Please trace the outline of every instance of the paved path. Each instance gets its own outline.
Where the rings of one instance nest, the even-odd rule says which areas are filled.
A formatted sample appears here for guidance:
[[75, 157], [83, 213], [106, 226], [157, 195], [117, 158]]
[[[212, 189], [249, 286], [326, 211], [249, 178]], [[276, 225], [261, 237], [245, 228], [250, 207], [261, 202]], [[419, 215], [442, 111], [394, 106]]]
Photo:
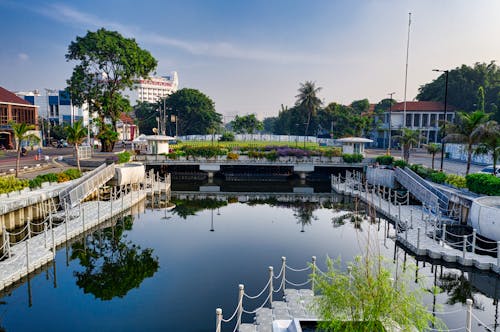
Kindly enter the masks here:
[[[441, 234], [440, 222], [437, 216], [428, 211], [424, 211], [422, 205], [396, 205], [386, 200], [378, 194], [376, 188], [370, 189], [366, 192], [362, 184], [360, 187], [358, 180], [348, 176], [347, 181], [343, 181], [336, 178], [332, 181], [332, 189], [339, 193], [356, 197], [363, 201], [378, 212], [394, 222], [394, 223], [400, 231], [395, 233], [398, 241], [418, 256], [428, 256], [434, 259], [441, 259], [447, 262], [454, 262], [464, 266], [473, 266], [482, 270], [492, 270], [500, 275], [500, 259], [485, 255], [479, 255], [473, 252], [466, 251], [473, 244], [466, 242], [465, 250], [458, 250], [453, 248], [445, 241], [441, 241], [438, 234]], [[443, 223], [452, 223], [455, 221], [449, 220], [443, 220]]]

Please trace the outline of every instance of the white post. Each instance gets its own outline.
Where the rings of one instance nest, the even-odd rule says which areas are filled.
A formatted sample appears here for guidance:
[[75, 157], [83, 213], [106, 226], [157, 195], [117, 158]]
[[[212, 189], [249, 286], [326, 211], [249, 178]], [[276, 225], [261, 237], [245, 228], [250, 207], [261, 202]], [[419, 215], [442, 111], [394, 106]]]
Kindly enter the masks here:
[[284, 256], [282, 256], [282, 278], [283, 292], [285, 291], [286, 285], [286, 257]]
[[409, 205], [410, 195], [409, 191], [407, 191], [407, 205]]
[[270, 308], [272, 308], [273, 296], [273, 281], [274, 275], [273, 270], [273, 266], [269, 266], [269, 302]]
[[85, 209], [83, 206], [82, 211], [82, 231], [85, 232]]
[[466, 332], [472, 332], [472, 305], [473, 301], [471, 299], [467, 299], [466, 302], [466, 308], [467, 312], [466, 319]]
[[110, 217], [113, 217], [113, 208], [114, 192], [114, 187], [111, 187], [110, 198]]
[[241, 324], [241, 319], [243, 311], [243, 304], [244, 286], [243, 284], [240, 284], [239, 287], [238, 310], [238, 313], [236, 327], [237, 325], [236, 329], [238, 332]]
[[410, 226], [412, 230], [413, 228], [413, 208], [411, 208], [410, 211]]
[[97, 206], [97, 210], [98, 214], [97, 223], [101, 222], [100, 221], [100, 190], [98, 187], [97, 192], [97, 199], [98, 197]]
[[31, 232], [30, 221], [28, 218], [27, 223], [27, 227], [28, 239], [31, 239]]
[[121, 212], [123, 212], [124, 208], [124, 190], [121, 186], [120, 190], [121, 200]]
[[443, 223], [442, 230], [442, 237], [441, 235], [442, 246], [444, 246], [446, 239], [446, 223]]
[[26, 260], [27, 268], [26, 266], [27, 272], [28, 275], [30, 271], [29, 268], [29, 240], [27, 240], [25, 241], [26, 247]]
[[65, 222], [64, 220], [65, 227], [65, 231], [66, 243], [68, 240], [68, 220], [69, 218], [68, 213], [68, 209], [66, 204], [65, 206]]
[[[463, 260], [465, 260], [466, 252], [467, 239], [467, 235], [463, 235]], [[464, 263], [463, 263], [464, 265], [466, 264]]]
[[312, 276], [311, 285], [311, 289], [313, 292], [314, 295], [315, 278], [316, 272], [316, 256], [312, 256]]
[[221, 332], [222, 313], [222, 309], [221, 308], [217, 308], [216, 311], [216, 332]]
[[44, 223], [44, 240], [45, 246], [43, 247], [47, 248], [47, 225], [48, 224]]
[[420, 238], [421, 228], [419, 227], [417, 227], [417, 253], [415, 254], [419, 255], [420, 243]]
[[[500, 241], [497, 241], [497, 267], [499, 267], [500, 265]], [[10, 251], [10, 246], [9, 249]], [[10, 253], [9, 256], [10, 258]]]
[[401, 203], [398, 203], [398, 217], [400, 223], [401, 221]]
[[398, 191], [394, 190], [394, 205], [398, 204], [397, 203], [397, 192]]
[[408, 221], [406, 218], [405, 223], [405, 241], [408, 242]]
[[473, 229], [473, 234], [472, 232], [473, 237], [472, 242], [472, 253], [475, 253], [476, 242], [476, 238], [477, 234], [476, 233], [476, 229]]

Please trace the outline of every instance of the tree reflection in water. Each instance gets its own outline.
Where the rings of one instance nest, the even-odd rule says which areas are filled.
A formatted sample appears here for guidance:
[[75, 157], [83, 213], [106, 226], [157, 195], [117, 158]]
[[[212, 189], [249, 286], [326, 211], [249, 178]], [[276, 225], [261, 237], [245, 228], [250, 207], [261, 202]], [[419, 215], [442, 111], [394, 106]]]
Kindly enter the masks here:
[[123, 298], [132, 288], [138, 288], [144, 279], [152, 277], [159, 267], [158, 258], [152, 256], [153, 249], [148, 248], [143, 250], [138, 246], [127, 240], [124, 232], [132, 229], [133, 221], [132, 216], [126, 216], [119, 221], [114, 226], [99, 230], [84, 237], [83, 241], [72, 244], [72, 250], [71, 259], [78, 259], [82, 267], [84, 267], [83, 271], [75, 271], [76, 283], [86, 293], [91, 293], [97, 298], [103, 300], [110, 300], [116, 297]]
[[453, 305], [458, 303], [465, 304], [467, 299], [472, 299], [474, 308], [484, 310], [484, 306], [473, 296], [477, 291], [469, 280], [466, 276], [464, 270], [459, 273], [451, 272], [447, 272], [440, 276], [436, 285], [448, 294], [447, 304]]

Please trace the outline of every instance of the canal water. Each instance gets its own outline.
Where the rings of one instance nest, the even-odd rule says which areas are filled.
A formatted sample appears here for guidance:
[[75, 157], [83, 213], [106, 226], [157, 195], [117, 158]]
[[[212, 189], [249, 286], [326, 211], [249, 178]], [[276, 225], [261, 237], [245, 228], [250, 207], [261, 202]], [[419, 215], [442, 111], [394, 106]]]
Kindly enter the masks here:
[[[436, 284], [444, 290], [438, 295], [427, 294], [424, 299], [429, 308], [437, 308], [446, 314], [439, 315], [451, 330], [465, 326], [465, 299], [474, 298], [475, 314], [487, 327], [473, 323], [473, 331], [498, 331], [498, 301], [500, 285], [497, 275], [473, 270], [461, 270], [452, 266], [443, 266], [436, 262], [417, 261], [394, 243], [392, 226], [388, 226], [390, 238], [386, 237], [386, 224], [383, 219], [371, 224], [366, 218], [356, 223], [340, 216], [362, 210], [362, 206], [320, 188], [282, 184], [276, 187], [282, 193], [271, 193], [253, 188], [252, 193], [244, 194], [245, 186], [178, 186], [173, 198], [177, 205], [173, 211], [154, 206], [138, 210], [103, 229], [90, 233], [58, 251], [55, 262], [16, 287], [4, 292], [0, 298], [0, 331], [215, 331], [215, 308], [222, 308], [226, 317], [232, 314], [237, 302], [238, 284], [243, 284], [250, 295], [257, 294], [268, 281], [268, 266], [273, 266], [278, 273], [283, 255], [291, 267], [302, 268], [316, 255], [319, 268], [324, 269], [326, 257], [341, 257], [345, 263], [363, 250], [367, 238], [387, 258], [392, 259], [396, 256], [399, 264], [419, 264], [418, 277], [424, 277], [429, 287]], [[289, 272], [286, 277], [297, 283], [306, 281], [307, 273]], [[254, 310], [264, 299], [245, 303], [245, 310]], [[217, 194], [198, 191], [202, 189], [227, 191]], [[233, 325], [225, 325], [223, 331], [233, 331]], [[244, 321], [251, 322], [251, 317], [245, 316]]]

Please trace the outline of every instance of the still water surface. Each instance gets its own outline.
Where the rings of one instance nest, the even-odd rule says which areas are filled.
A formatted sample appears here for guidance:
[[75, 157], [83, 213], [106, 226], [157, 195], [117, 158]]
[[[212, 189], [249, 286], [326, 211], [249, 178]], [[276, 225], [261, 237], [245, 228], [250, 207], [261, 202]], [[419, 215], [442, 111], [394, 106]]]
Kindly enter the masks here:
[[[227, 318], [233, 312], [237, 300], [238, 284], [243, 283], [248, 294], [257, 294], [267, 282], [269, 265], [279, 271], [282, 256], [286, 256], [288, 265], [299, 268], [304, 267], [313, 255], [318, 257], [318, 266], [323, 269], [326, 256], [342, 258], [346, 262], [359, 253], [368, 234], [385, 256], [392, 258], [396, 248], [392, 239], [384, 239], [384, 221], [379, 229], [365, 221], [358, 228], [351, 222], [340, 224], [333, 220], [348, 207], [334, 203], [335, 208], [323, 198], [323, 203], [278, 203], [274, 198], [263, 202], [249, 201], [241, 197], [226, 197], [222, 203], [212, 200], [178, 201], [179, 205], [175, 210], [149, 209], [117, 222], [117, 226], [87, 235], [84, 244], [82, 240], [58, 251], [55, 264], [4, 295], [0, 304], [0, 327], [10, 331], [214, 331], [215, 308], [222, 307]], [[431, 286], [434, 280], [448, 289], [434, 298], [430, 293], [425, 299], [430, 309], [434, 303], [441, 305], [443, 311], [460, 311], [442, 316], [450, 329], [465, 326], [464, 300], [472, 295], [478, 309], [475, 314], [495, 332], [498, 309], [499, 280], [496, 275], [474, 271], [465, 271], [419, 262], [420, 276], [426, 276]], [[400, 262], [415, 263], [414, 259], [398, 248], [397, 255]], [[295, 282], [305, 281], [306, 274], [287, 274]], [[474, 322], [473, 331], [488, 331]], [[335, 203], [343, 200], [340, 196], [330, 196]], [[252, 310], [255, 304], [248, 303], [247, 310]], [[232, 331], [232, 326], [225, 326], [226, 330]]]

